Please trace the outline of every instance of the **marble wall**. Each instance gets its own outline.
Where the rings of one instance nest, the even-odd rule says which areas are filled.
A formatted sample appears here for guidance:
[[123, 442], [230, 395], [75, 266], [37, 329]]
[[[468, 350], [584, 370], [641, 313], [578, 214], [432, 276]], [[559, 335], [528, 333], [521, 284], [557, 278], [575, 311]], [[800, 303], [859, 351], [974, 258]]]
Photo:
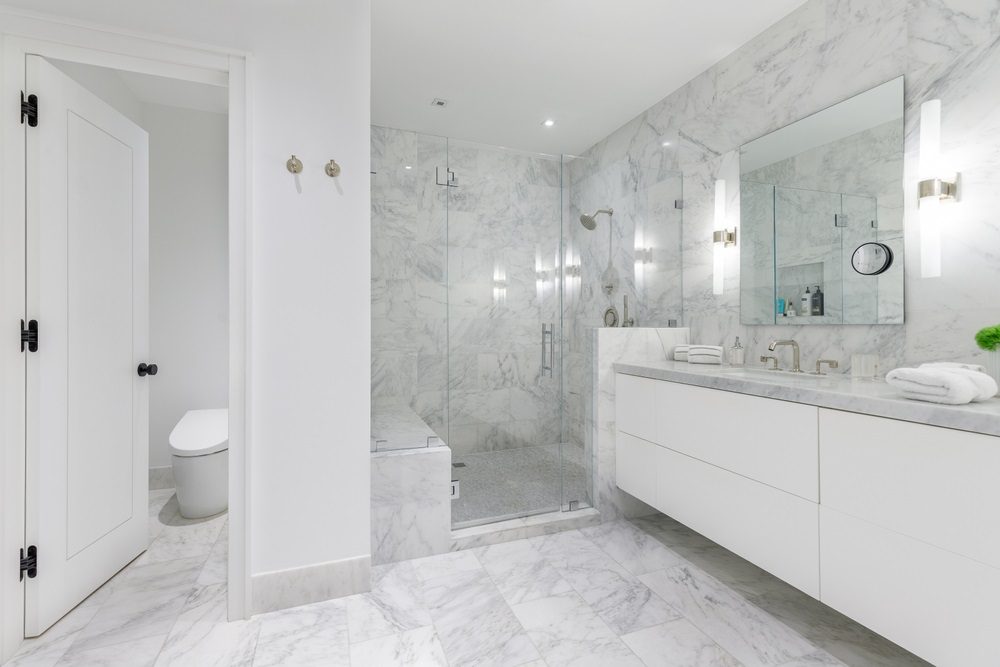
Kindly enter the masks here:
[[[881, 356], [883, 371], [898, 365], [933, 360], [970, 360], [980, 356], [972, 337], [979, 327], [1000, 322], [1000, 222], [995, 213], [1000, 207], [1000, 113], [1000, 6], [991, 0], [812, 0], [597, 144], [572, 163], [574, 196], [585, 200], [589, 182], [597, 182], [606, 171], [626, 175], [621, 190], [637, 187], [642, 169], [684, 173], [682, 300], [674, 305], [697, 342], [731, 345], [736, 334], [742, 337], [749, 359], [755, 359], [772, 338], [794, 336], [801, 344], [805, 362], [819, 357], [839, 359], [847, 370], [852, 352], [875, 352]], [[712, 231], [714, 227], [714, 181], [727, 180], [727, 227], [739, 225], [739, 146], [751, 140], [900, 75], [905, 75], [904, 212], [906, 324], [808, 327], [745, 326], [740, 323], [739, 247], [726, 252], [724, 295], [712, 294]], [[943, 158], [962, 174], [961, 202], [947, 208], [940, 279], [920, 278], [916, 194], [920, 103], [936, 97], [942, 100]], [[643, 325], [660, 325], [666, 322], [646, 320]]]

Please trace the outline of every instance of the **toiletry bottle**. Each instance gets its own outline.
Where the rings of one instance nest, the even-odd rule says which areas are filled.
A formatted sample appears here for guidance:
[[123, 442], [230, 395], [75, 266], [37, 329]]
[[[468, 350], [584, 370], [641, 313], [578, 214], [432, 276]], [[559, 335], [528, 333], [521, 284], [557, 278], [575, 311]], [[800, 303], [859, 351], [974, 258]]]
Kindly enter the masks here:
[[787, 317], [796, 317], [797, 313], [796, 309], [794, 305], [794, 300], [789, 298], [786, 302], [786, 310], [785, 312]]
[[776, 312], [778, 316], [784, 316], [785, 312], [785, 299], [779, 298], [776, 305]]
[[729, 351], [729, 363], [733, 366], [743, 366], [745, 359], [745, 351], [737, 335], [734, 345]]
[[806, 316], [810, 315], [812, 308], [812, 295], [808, 286], [807, 285], [805, 292], [801, 295], [799, 312], [802, 316]]
[[811, 306], [811, 312], [813, 316], [820, 316], [824, 315], [824, 295], [821, 290], [818, 284], [813, 292]]

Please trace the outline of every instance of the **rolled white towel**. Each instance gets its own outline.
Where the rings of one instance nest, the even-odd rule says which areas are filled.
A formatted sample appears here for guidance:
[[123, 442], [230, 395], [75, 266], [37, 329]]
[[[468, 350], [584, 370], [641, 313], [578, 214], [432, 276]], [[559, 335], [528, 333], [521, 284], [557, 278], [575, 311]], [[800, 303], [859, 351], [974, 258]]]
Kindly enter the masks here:
[[723, 352], [723, 348], [719, 346], [699, 345], [691, 345], [688, 354], [688, 362], [694, 364], [709, 364], [720, 365], [722, 362]]
[[978, 399], [981, 390], [972, 379], [959, 373], [937, 369], [909, 368], [898, 368], [889, 372], [886, 376], [887, 383], [902, 390], [904, 397], [915, 400], [955, 405], [966, 404]]
[[688, 361], [689, 345], [677, 345], [673, 351], [673, 359], [676, 361]]
[[952, 362], [933, 362], [929, 363], [920, 364], [920, 368], [956, 369], [962, 369], [979, 372], [980, 373], [986, 373], [987, 369], [983, 365]]

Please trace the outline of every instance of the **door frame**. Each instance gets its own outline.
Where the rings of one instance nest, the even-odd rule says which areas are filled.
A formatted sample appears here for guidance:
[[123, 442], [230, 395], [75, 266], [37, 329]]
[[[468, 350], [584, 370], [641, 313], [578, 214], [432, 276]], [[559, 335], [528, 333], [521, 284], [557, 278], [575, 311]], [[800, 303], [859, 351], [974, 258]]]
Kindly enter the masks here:
[[24, 637], [24, 586], [15, 573], [15, 557], [24, 540], [25, 490], [24, 356], [19, 352], [17, 322], [24, 310], [25, 135], [20, 122], [19, 91], [25, 89], [25, 57], [29, 54], [147, 74], [228, 87], [229, 239], [229, 495], [228, 618], [234, 620], [250, 617], [250, 467], [251, 459], [250, 366], [252, 235], [252, 57], [246, 52], [188, 43], [1, 8], [0, 50], [0, 137], [2, 200], [0, 207], [0, 337], [0, 508], [0, 660], [0, 664], [14, 655]]

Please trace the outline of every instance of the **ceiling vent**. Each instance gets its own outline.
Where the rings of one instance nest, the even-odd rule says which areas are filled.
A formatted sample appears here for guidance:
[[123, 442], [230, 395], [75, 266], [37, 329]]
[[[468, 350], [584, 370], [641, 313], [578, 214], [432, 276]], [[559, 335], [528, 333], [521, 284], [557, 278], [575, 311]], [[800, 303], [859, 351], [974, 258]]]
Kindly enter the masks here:
[[448, 101], [440, 98], [434, 98], [431, 102], [431, 106], [440, 108], [447, 107]]

